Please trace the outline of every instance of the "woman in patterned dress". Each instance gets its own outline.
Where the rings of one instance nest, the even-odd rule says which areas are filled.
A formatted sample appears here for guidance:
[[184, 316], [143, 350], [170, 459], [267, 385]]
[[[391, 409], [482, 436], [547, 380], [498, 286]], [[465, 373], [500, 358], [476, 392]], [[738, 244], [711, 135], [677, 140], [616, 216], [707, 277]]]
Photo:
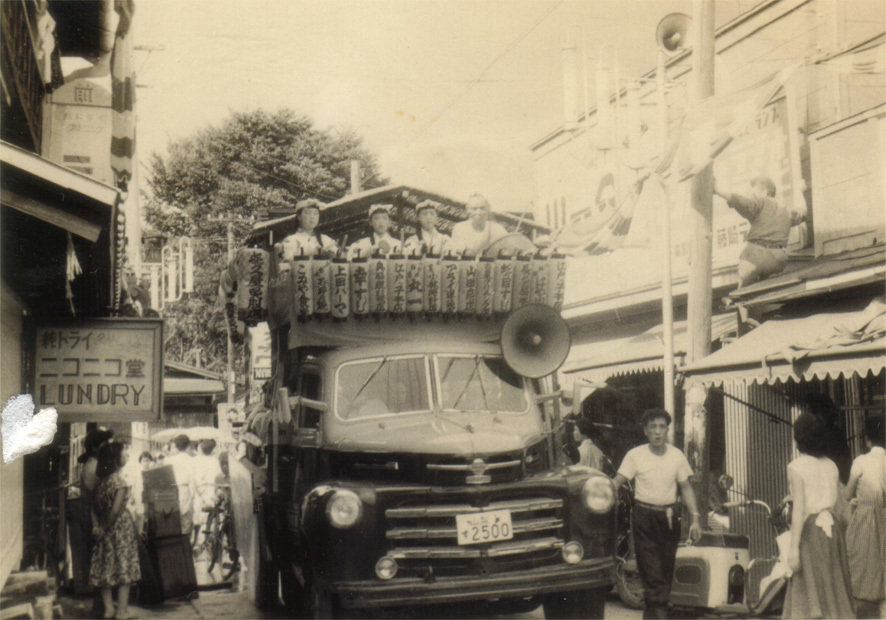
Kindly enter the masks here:
[[814, 618], [856, 618], [856, 612], [852, 596], [848, 560], [843, 528], [833, 515], [839, 492], [839, 475], [837, 465], [826, 456], [825, 431], [822, 420], [809, 411], [798, 416], [794, 424], [794, 436], [800, 456], [788, 465], [787, 470], [793, 508], [791, 520], [791, 541], [788, 556], [788, 564], [792, 574], [788, 583], [783, 610], [783, 618], [807, 619]]
[[[128, 457], [126, 446], [115, 441], [102, 446], [99, 452], [97, 472], [99, 483], [96, 489], [94, 505], [94, 536], [97, 540], [93, 549], [89, 579], [90, 585], [100, 589], [105, 610], [104, 618], [128, 618], [128, 604], [131, 585], [141, 578], [139, 562], [135, 526], [131, 515], [126, 507], [129, 490], [120, 473]], [[112, 589], [118, 586], [118, 608], [115, 616], [114, 611]]]
[[853, 506], [846, 536], [853, 591], [859, 618], [877, 618], [886, 615], [886, 538], [886, 448], [886, 439], [882, 414], [875, 414], [865, 419], [865, 428], [869, 452], [856, 458], [852, 465], [847, 489], [847, 493]]

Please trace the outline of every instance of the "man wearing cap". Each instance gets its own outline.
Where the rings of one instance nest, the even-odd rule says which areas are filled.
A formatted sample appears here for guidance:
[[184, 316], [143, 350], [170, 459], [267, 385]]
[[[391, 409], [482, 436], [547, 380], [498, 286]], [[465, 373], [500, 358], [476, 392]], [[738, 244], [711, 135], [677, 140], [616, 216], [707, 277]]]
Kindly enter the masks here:
[[279, 257], [287, 261], [301, 255], [308, 256], [315, 256], [319, 253], [328, 254], [334, 254], [338, 249], [335, 243], [330, 237], [320, 234], [316, 229], [320, 219], [320, 210], [325, 206], [319, 201], [312, 198], [297, 202], [296, 208], [296, 217], [299, 223], [298, 231], [284, 238], [278, 246]]
[[359, 257], [369, 258], [373, 253], [378, 252], [385, 255], [402, 252], [402, 246], [400, 242], [392, 237], [388, 231], [391, 224], [390, 212], [393, 205], [383, 204], [375, 204], [370, 207], [368, 215], [369, 223], [372, 231], [370, 235], [359, 240], [350, 246], [348, 250], [348, 259]]
[[751, 195], [748, 197], [725, 191], [715, 179], [714, 193], [726, 200], [728, 206], [736, 211], [751, 223], [738, 265], [739, 286], [743, 287], [781, 272], [788, 261], [787, 244], [791, 228], [805, 221], [805, 214], [790, 210], [775, 200], [776, 188], [771, 179], [762, 176], [751, 179]]
[[425, 200], [416, 205], [416, 211], [420, 226], [419, 233], [408, 238], [405, 243], [405, 254], [427, 254], [442, 255], [450, 246], [450, 237], [438, 231], [436, 227], [438, 219], [437, 209], [439, 204], [431, 200]]
[[479, 194], [474, 194], [468, 199], [467, 206], [469, 219], [454, 225], [452, 233], [452, 245], [460, 251], [469, 251], [475, 254], [479, 253], [496, 241], [508, 234], [506, 229], [496, 222], [489, 220], [490, 206], [488, 201]]

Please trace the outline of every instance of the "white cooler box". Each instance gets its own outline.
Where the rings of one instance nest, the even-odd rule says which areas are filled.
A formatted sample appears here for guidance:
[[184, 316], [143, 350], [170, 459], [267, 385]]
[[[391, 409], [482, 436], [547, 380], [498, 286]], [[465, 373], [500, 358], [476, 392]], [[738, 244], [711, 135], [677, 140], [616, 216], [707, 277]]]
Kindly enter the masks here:
[[670, 599], [670, 604], [679, 607], [688, 607], [712, 609], [740, 604], [744, 603], [745, 578], [749, 562], [749, 541], [747, 536], [732, 534], [717, 534], [710, 532], [704, 532], [701, 539], [693, 545], [681, 545], [678, 549]]

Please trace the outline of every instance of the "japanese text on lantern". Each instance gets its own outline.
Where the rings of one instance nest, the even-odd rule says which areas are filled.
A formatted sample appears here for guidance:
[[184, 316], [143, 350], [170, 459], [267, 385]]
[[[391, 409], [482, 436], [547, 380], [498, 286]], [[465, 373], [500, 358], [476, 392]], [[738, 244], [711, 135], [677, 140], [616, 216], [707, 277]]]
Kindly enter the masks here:
[[94, 421], [141, 421], [158, 419], [161, 412], [162, 320], [123, 320], [107, 319], [83, 322], [68, 326], [38, 326], [35, 331], [34, 394], [37, 407], [56, 407], [63, 422]]

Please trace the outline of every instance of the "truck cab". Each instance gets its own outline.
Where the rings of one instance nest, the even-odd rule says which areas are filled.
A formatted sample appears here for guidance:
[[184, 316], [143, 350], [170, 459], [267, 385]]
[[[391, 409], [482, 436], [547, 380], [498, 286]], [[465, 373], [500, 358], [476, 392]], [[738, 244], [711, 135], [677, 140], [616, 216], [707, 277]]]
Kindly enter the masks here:
[[[265, 542], [272, 551], [269, 574], [279, 572], [283, 599], [292, 610], [311, 617], [347, 615], [348, 610], [457, 603], [486, 604], [490, 610], [509, 611], [543, 606], [548, 617], [602, 617], [604, 593], [612, 583], [615, 530], [614, 492], [610, 479], [599, 471], [569, 464], [563, 452], [558, 398], [550, 379], [521, 376], [504, 357], [500, 342], [486, 340], [457, 325], [438, 326], [435, 333], [425, 325], [406, 322], [395, 341], [357, 346], [301, 347], [284, 352], [270, 447], [268, 495], [262, 498]], [[371, 320], [362, 329], [374, 329]]]

